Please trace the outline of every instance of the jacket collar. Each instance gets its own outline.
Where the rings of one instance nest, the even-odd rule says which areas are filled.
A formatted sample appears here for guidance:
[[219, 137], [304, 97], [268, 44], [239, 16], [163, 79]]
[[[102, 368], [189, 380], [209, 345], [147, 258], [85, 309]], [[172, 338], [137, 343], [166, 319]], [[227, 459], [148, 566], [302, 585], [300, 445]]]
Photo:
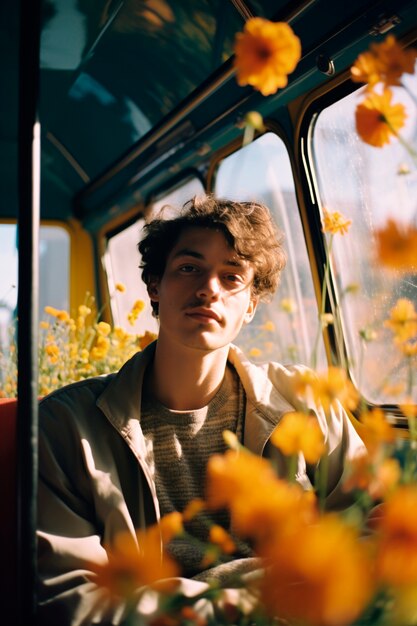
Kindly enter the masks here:
[[[231, 344], [228, 359], [235, 368], [242, 383], [247, 398], [247, 413], [255, 414], [270, 426], [265, 429], [265, 423], [262, 429], [263, 433], [262, 440], [270, 433], [279, 421], [283, 414], [294, 410], [294, 406], [279, 392], [275, 379], [279, 380], [280, 376], [285, 379], [285, 392], [290, 374], [287, 369], [277, 364], [255, 365], [248, 360], [240, 349]], [[97, 401], [97, 405], [118, 431], [125, 436], [131, 436], [134, 429], [132, 421], [140, 422], [140, 410], [143, 380], [146, 369], [153, 358], [155, 350], [156, 342], [152, 342], [144, 351], [137, 354], [124, 364], [120, 371], [112, 377], [109, 383]], [[253, 436], [248, 432], [248, 436]]]

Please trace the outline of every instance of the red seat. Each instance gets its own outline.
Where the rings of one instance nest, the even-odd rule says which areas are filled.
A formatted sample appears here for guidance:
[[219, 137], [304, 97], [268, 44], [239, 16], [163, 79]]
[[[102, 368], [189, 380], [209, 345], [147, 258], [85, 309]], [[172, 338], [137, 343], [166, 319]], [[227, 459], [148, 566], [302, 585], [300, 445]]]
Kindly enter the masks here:
[[16, 493], [17, 471], [17, 440], [16, 431], [17, 423], [16, 419], [17, 409], [17, 399], [0, 399], [0, 526], [0, 556], [1, 560], [0, 575], [1, 614], [5, 619], [4, 624], [13, 624], [16, 613], [17, 563], [17, 500]]

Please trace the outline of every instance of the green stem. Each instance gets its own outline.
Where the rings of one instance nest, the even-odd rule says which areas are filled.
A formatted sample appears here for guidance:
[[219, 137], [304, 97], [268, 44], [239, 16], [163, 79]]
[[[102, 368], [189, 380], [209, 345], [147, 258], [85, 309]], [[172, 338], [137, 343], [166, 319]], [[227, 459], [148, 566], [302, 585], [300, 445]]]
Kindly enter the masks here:
[[410, 399], [412, 394], [414, 383], [413, 368], [412, 357], [407, 357], [408, 374], [407, 379], [407, 393], [410, 397]]
[[325, 509], [325, 503], [327, 491], [328, 465], [329, 467], [328, 456], [328, 450], [326, 449], [325, 453], [322, 457], [318, 466], [316, 474], [316, 489], [318, 496], [319, 505], [319, 509], [322, 513]]
[[311, 365], [312, 369], [316, 369], [318, 356], [317, 354], [319, 341], [322, 330], [322, 321], [325, 311], [325, 307], [327, 292], [327, 284], [329, 276], [330, 266], [330, 257], [333, 241], [333, 234], [330, 238], [328, 246], [325, 239], [325, 251], [326, 251], [324, 275], [322, 283], [321, 298], [317, 331], [316, 334], [311, 357]]
[[296, 474], [298, 466], [298, 454], [294, 454], [289, 457], [288, 462], [288, 480], [290, 483], [294, 483], [296, 479]]
[[414, 149], [391, 124], [388, 119], [384, 115], [384, 120], [387, 125], [391, 131], [405, 150], [411, 157], [417, 166], [417, 153]]
[[406, 92], [413, 101], [416, 106], [417, 106], [417, 99], [414, 93], [403, 83], [401, 83], [401, 85]]
[[242, 147], [244, 147], [252, 142], [254, 138], [255, 134], [255, 130], [252, 125], [246, 124], [245, 127], [243, 135]]

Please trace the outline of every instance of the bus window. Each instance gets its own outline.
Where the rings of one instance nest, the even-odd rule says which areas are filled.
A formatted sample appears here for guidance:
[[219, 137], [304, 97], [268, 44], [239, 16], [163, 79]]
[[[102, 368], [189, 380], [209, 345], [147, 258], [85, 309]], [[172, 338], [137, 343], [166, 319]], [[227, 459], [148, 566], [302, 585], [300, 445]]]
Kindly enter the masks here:
[[[265, 203], [271, 210], [278, 226], [284, 233], [284, 245], [288, 258], [278, 290], [271, 302], [260, 304], [253, 322], [240, 332], [238, 343], [253, 360], [259, 361], [275, 359], [285, 363], [299, 362], [310, 363], [317, 335], [318, 311], [305, 241], [297, 204], [294, 184], [288, 152], [282, 140], [274, 134], [268, 133], [220, 162], [216, 176], [215, 191], [217, 196], [240, 200], [256, 200]], [[324, 348], [320, 334], [318, 345], [320, 367], [324, 365]]]
[[[404, 356], [394, 341], [393, 334], [385, 323], [399, 300], [407, 300], [415, 309], [417, 305], [417, 286], [415, 274], [404, 274], [378, 266], [375, 260], [375, 230], [384, 227], [389, 217], [404, 225], [417, 224], [417, 173], [411, 157], [396, 139], [382, 148], [374, 148], [361, 141], [354, 127], [355, 109], [363, 94], [362, 88], [321, 111], [314, 123], [311, 148], [321, 206], [330, 211], [339, 211], [352, 221], [348, 235], [334, 238], [332, 261], [351, 374], [363, 396], [373, 403], [396, 403], [410, 393], [412, 359]], [[415, 104], [404, 88], [394, 88], [394, 101], [404, 103], [408, 115], [405, 126], [401, 131], [403, 138], [412, 142], [417, 134], [417, 112]], [[411, 92], [417, 92], [417, 77], [406, 74], [403, 79]], [[417, 386], [413, 397], [417, 400]]]
[[[39, 316], [41, 320], [44, 315], [44, 306], [49, 305], [59, 309], [69, 310], [69, 273], [70, 239], [68, 232], [62, 227], [54, 225], [42, 225], [40, 229], [39, 252], [40, 287], [39, 294]], [[16, 314], [17, 300], [18, 260], [16, 224], [0, 224], [0, 341], [3, 346], [7, 343], [7, 330], [11, 325]]]
[[[105, 264], [109, 288], [112, 315], [114, 322], [128, 332], [142, 333], [147, 330], [156, 333], [158, 329], [156, 320], [152, 315], [152, 311], [145, 286], [140, 277], [140, 270], [138, 269], [140, 258], [137, 246], [145, 220], [141, 218], [133, 224], [109, 239], [105, 259]], [[199, 179], [193, 178], [180, 185], [152, 203], [147, 212], [148, 219], [154, 218], [164, 206], [172, 206], [174, 210], [181, 207], [183, 203], [195, 195], [205, 192]], [[145, 307], [133, 325], [128, 320], [128, 314], [134, 302], [139, 299], [145, 303]], [[126, 292], [119, 292], [116, 288], [116, 283], [122, 283], [126, 288]], [[164, 217], [172, 217], [172, 211], [165, 211]]]

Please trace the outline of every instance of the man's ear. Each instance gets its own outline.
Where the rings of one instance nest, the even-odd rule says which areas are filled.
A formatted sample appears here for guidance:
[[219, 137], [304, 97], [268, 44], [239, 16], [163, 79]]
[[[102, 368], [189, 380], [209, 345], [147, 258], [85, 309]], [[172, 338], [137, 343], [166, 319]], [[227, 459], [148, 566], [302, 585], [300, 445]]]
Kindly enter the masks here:
[[245, 314], [244, 323], [247, 324], [251, 322], [256, 312], [257, 306], [259, 301], [259, 297], [257, 296], [251, 296], [250, 302], [249, 303], [248, 308]]
[[147, 287], [147, 290], [150, 300], [154, 302], [159, 302], [159, 282], [157, 278], [155, 277], [150, 280]]

